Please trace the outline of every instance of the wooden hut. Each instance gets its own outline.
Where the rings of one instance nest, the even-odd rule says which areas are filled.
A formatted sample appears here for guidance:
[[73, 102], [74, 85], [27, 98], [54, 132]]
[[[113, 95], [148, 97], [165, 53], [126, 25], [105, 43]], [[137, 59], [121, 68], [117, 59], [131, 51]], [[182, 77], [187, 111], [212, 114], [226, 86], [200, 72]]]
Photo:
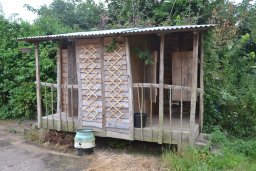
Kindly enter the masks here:
[[[214, 25], [189, 25], [185, 26], [174, 26], [143, 28], [134, 28], [81, 32], [65, 34], [18, 38], [35, 44], [35, 48], [38, 122], [38, 127], [43, 128], [73, 132], [80, 128], [90, 128], [94, 130], [96, 136], [133, 140], [172, 144], [177, 144], [181, 146], [194, 143], [203, 126], [203, 95], [204, 91], [203, 78], [203, 32]], [[40, 55], [38, 46], [41, 41], [54, 41], [58, 43], [57, 64], [57, 83], [42, 82], [40, 78]], [[134, 126], [135, 119], [143, 125], [142, 115], [134, 119], [134, 113], [147, 113], [146, 126]]]

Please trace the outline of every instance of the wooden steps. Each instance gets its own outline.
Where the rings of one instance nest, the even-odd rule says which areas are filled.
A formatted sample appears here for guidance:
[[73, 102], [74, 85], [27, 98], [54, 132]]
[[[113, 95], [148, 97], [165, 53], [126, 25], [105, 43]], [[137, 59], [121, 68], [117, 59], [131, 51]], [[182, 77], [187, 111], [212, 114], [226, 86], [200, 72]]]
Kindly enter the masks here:
[[209, 134], [204, 133], [200, 133], [198, 137], [196, 139], [194, 145], [197, 147], [202, 148], [206, 147], [210, 147], [211, 143], [211, 138]]

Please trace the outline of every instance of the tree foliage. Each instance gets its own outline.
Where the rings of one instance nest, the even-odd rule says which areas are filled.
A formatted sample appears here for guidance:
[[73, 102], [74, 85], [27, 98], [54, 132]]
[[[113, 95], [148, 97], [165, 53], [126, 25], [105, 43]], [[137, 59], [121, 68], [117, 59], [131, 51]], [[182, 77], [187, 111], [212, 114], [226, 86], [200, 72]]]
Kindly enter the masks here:
[[[36, 9], [27, 4], [26, 6], [28, 10], [29, 10], [39, 15], [38, 19], [53, 18], [51, 19], [56, 20], [63, 25], [73, 29], [89, 30], [94, 29], [98, 29], [100, 28], [101, 20], [101, 15], [102, 15], [104, 11], [103, 4], [97, 4], [92, 0], [86, 0], [85, 2], [81, 0], [66, 0], [68, 1], [60, 0], [55, 0], [49, 5], [51, 6], [43, 6], [38, 9]], [[47, 25], [45, 26], [49, 26], [51, 25]]]
[[[98, 4], [91, 0], [55, 0], [48, 6], [42, 6], [38, 9], [33, 8], [32, 6], [26, 5], [27, 9], [39, 15], [33, 24], [30, 24], [21, 20], [16, 21], [6, 19], [2, 14], [0, 18], [0, 36], [1, 40], [0, 49], [0, 118], [21, 117], [28, 117], [35, 116], [35, 100], [36, 102], [34, 79], [35, 81], [35, 68], [33, 53], [29, 54], [22, 54], [18, 49], [25, 46], [32, 46], [23, 42], [17, 42], [14, 38], [31, 35], [45, 35], [78, 31], [111, 28], [153, 26], [166, 25], [199, 24], [214, 23], [218, 25], [204, 36], [205, 56], [205, 63], [204, 67], [205, 73], [205, 131], [211, 131], [217, 125], [235, 135], [248, 137], [256, 135], [256, 71], [255, 67], [256, 39], [256, 4], [249, 0], [245, 0], [239, 4], [235, 4], [231, 2], [222, 0], [174, 0], [170, 1], [166, 0], [106, 0], [104, 4]], [[56, 44], [49, 42], [40, 44], [41, 69], [42, 73], [42, 81], [55, 82], [56, 76]]]

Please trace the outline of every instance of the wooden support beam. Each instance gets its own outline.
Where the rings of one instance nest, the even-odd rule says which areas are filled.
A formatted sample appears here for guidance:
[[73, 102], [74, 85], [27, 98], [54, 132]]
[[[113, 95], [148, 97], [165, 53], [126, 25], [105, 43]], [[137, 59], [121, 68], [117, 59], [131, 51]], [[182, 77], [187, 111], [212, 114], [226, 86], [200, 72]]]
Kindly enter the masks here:
[[60, 120], [60, 122], [58, 130], [61, 131], [62, 129], [62, 120], [61, 122], [62, 118], [61, 116], [62, 110], [62, 90], [61, 79], [62, 75], [61, 70], [62, 72], [61, 65], [62, 59], [61, 61], [62, 55], [62, 47], [60, 44], [58, 49], [57, 56], [57, 112], [59, 116]]
[[37, 111], [38, 123], [38, 127], [41, 128], [42, 126], [42, 108], [41, 99], [40, 82], [40, 67], [39, 50], [39, 43], [37, 42], [34, 43], [35, 47], [35, 54], [36, 70], [36, 81], [37, 85], [36, 83], [37, 100]]
[[182, 138], [183, 124], [183, 89], [181, 89], [180, 96], [180, 128], [181, 132], [180, 139], [180, 145], [182, 145]]
[[78, 94], [78, 122], [79, 120], [77, 128], [82, 128], [82, 124], [83, 120], [82, 115], [82, 92], [81, 94], [82, 90], [81, 78], [80, 59], [80, 55], [78, 50], [76, 49], [79, 49], [78, 42], [79, 44], [78, 40], [75, 40], [75, 49], [77, 53], [76, 54], [76, 61], [77, 73], [78, 81], [77, 79], [78, 83], [78, 92], [81, 92], [79, 93]]
[[145, 112], [144, 109], [144, 89], [145, 88], [141, 87], [141, 105], [140, 114], [141, 124], [140, 122], [141, 127], [140, 128], [141, 130], [142, 142], [144, 138], [143, 129], [143, 113]]
[[134, 113], [133, 96], [133, 91], [132, 78], [131, 63], [130, 46], [128, 37], [126, 35], [125, 40], [125, 48], [126, 52], [127, 68], [128, 85], [129, 91], [128, 89], [129, 93], [128, 95], [129, 101], [129, 106], [130, 122], [130, 136], [131, 140], [134, 140]]
[[198, 56], [199, 34], [198, 32], [194, 32], [193, 43], [193, 51], [192, 68], [192, 76], [191, 93], [191, 98], [190, 115], [190, 131], [189, 144], [192, 145], [193, 145], [194, 133], [193, 135], [195, 124], [195, 120], [196, 108], [197, 90], [197, 82], [198, 60]]
[[[74, 91], [73, 87], [72, 86], [70, 91], [71, 91], [70, 97], [71, 96], [70, 104], [71, 108], [72, 109], [74, 105], [73, 99], [74, 95], [73, 97]], [[74, 126], [74, 110], [71, 110], [72, 123], [72, 127], [73, 133], [75, 131]], [[75, 102], [78, 103], [78, 100]], [[77, 104], [76, 104], [77, 106], [79, 105]]]
[[204, 75], [204, 71], [203, 67], [204, 63], [204, 56], [203, 39], [203, 33], [201, 33], [200, 42], [200, 90], [201, 88], [200, 97], [200, 102], [199, 107], [200, 105], [199, 112], [199, 119], [200, 125], [199, 123], [200, 128], [200, 132], [202, 132], [203, 126], [203, 122], [204, 106], [204, 79], [203, 81]]
[[[73, 131], [75, 131], [74, 120], [74, 116], [77, 116], [78, 114], [78, 89], [74, 89], [74, 85], [78, 84], [77, 83], [77, 76], [76, 59], [75, 44], [75, 40], [71, 40], [71, 41], [68, 45], [68, 83], [67, 87], [68, 95], [68, 115], [71, 116], [72, 120], [72, 127]], [[68, 126], [68, 123], [67, 124]]]
[[106, 111], [105, 94], [105, 83], [104, 66], [104, 38], [100, 38], [100, 50], [101, 66], [101, 86], [102, 102], [102, 132], [105, 137], [106, 135]]
[[164, 108], [164, 85], [163, 87], [164, 81], [164, 35], [163, 33], [160, 37], [160, 63], [159, 80], [159, 130], [158, 143], [161, 144], [162, 144], [163, 140], [163, 135], [162, 137], [163, 131], [163, 126]]
[[54, 104], [54, 99], [53, 90], [53, 86], [51, 86], [51, 108], [52, 120], [52, 124], [54, 128], [54, 115], [53, 117], [54, 113], [54, 106], [53, 108]]
[[[77, 89], [73, 89], [74, 86], [72, 86], [77, 84], [77, 75], [76, 60], [75, 43], [75, 42], [73, 39], [70, 43], [69, 41], [68, 50], [68, 77], [67, 81], [68, 85], [67, 84], [68, 97], [69, 101], [68, 102], [68, 116], [72, 116], [70, 115], [77, 116], [78, 114], [78, 91]], [[71, 106], [71, 101], [73, 102]], [[74, 92], [71, 93], [71, 91], [72, 91]], [[71, 96], [72, 93], [72, 97]]]
[[172, 144], [172, 90], [170, 87], [169, 92], [169, 113], [170, 121], [169, 125], [170, 135], [170, 144]]

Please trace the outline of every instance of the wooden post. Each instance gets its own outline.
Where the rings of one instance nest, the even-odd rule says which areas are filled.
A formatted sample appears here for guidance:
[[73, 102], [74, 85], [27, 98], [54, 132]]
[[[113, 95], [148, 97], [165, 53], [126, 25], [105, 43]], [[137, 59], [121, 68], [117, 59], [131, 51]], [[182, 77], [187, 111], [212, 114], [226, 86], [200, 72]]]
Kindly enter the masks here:
[[102, 130], [103, 128], [102, 132], [105, 137], [106, 135], [106, 111], [105, 94], [105, 83], [104, 66], [104, 39], [102, 38], [100, 38], [100, 54], [101, 62], [100, 60], [101, 64], [101, 86], [102, 102]]
[[59, 116], [59, 129], [57, 130], [61, 131], [62, 127], [62, 120], [61, 116], [62, 110], [62, 88], [61, 79], [62, 75], [61, 70], [62, 72], [61, 65], [62, 59], [61, 61], [62, 55], [62, 48], [60, 44], [59, 46], [57, 56], [57, 112]]
[[[67, 90], [68, 94], [67, 99], [68, 99], [67, 104], [68, 107], [67, 114], [70, 118], [71, 115], [72, 123], [72, 131], [76, 131], [74, 129], [74, 116], [77, 116], [78, 114], [78, 89], [74, 89], [73, 86], [77, 84], [77, 76], [76, 59], [75, 44], [75, 40], [72, 40], [68, 46], [68, 74], [67, 85], [68, 83]], [[68, 126], [68, 121], [67, 123], [67, 128]], [[71, 86], [71, 87], [68, 86], [72, 85]]]
[[52, 113], [51, 111], [52, 115], [52, 126], [53, 124], [52, 129], [56, 128], [54, 126], [54, 106], [53, 108], [54, 104], [54, 102], [53, 98], [54, 100], [53, 95], [53, 84], [51, 84], [50, 88], [51, 86], [51, 103]]
[[[68, 46], [68, 79], [67, 81], [68, 85], [76, 85], [77, 83], [77, 75], [76, 60], [75, 43], [75, 42], [73, 39]], [[78, 91], [77, 89], [73, 89], [73, 97], [71, 97], [71, 91], [70, 87], [67, 87], [68, 97], [68, 99], [71, 99], [68, 102], [68, 113], [67, 113], [70, 117], [73, 113], [74, 116], [77, 116], [78, 112]], [[71, 105], [71, 100], [73, 101], [72, 106]]]
[[39, 50], [39, 43], [37, 42], [34, 43], [35, 47], [35, 54], [36, 70], [36, 83], [37, 99], [37, 109], [38, 123], [38, 127], [41, 128], [42, 128], [42, 108], [41, 99], [40, 82], [40, 67]]
[[180, 135], [181, 133], [180, 138], [180, 145], [182, 145], [182, 141], [183, 129], [183, 88], [181, 85], [181, 89], [180, 92], [181, 90], [180, 97], [180, 131], [181, 129]]
[[203, 66], [204, 62], [204, 56], [203, 39], [203, 33], [201, 33], [200, 46], [200, 87], [201, 91], [200, 92], [200, 105], [199, 103], [200, 107], [199, 109], [200, 125], [200, 132], [202, 132], [203, 126], [203, 121], [204, 105], [204, 80], [203, 82], [204, 74]]
[[195, 118], [196, 108], [197, 90], [197, 80], [198, 62], [198, 46], [199, 36], [198, 32], [194, 32], [193, 45], [193, 51], [192, 68], [192, 76], [191, 93], [191, 98], [190, 115], [190, 127], [189, 144], [192, 145], [193, 145], [194, 134]]
[[158, 143], [161, 144], [162, 144], [163, 136], [162, 137], [163, 131], [163, 126], [164, 108], [164, 90], [163, 86], [164, 82], [164, 35], [163, 33], [160, 37], [160, 63], [159, 80], [159, 130]]
[[141, 89], [141, 103], [140, 116], [141, 121], [140, 119], [141, 122], [140, 124], [141, 128], [140, 126], [141, 133], [142, 141], [144, 141], [143, 126], [143, 119], [144, 105], [144, 87], [142, 82]]
[[81, 74], [80, 61], [80, 57], [81, 53], [80, 55], [78, 48], [79, 50], [79, 42], [80, 44], [79, 40], [76, 39], [75, 42], [75, 51], [77, 52], [76, 55], [76, 60], [77, 74], [78, 80], [77, 78], [78, 84], [78, 88], [77, 88], [79, 93], [78, 94], [78, 122], [75, 124], [77, 124], [77, 128], [82, 128], [83, 123], [82, 110], [82, 91]]
[[130, 122], [130, 139], [133, 140], [134, 140], [134, 113], [133, 96], [133, 91], [132, 78], [131, 63], [130, 46], [129, 42], [128, 37], [125, 37], [125, 48], [126, 52], [127, 68], [128, 85], [129, 92], [128, 96], [129, 100], [129, 106]]
[[169, 90], [169, 114], [170, 120], [168, 121], [170, 121], [169, 125], [170, 129], [169, 127], [170, 133], [169, 145], [170, 144], [172, 144], [172, 85]]
[[151, 137], [151, 141], [153, 141], [153, 135], [152, 120], [152, 113], [153, 111], [152, 112], [153, 108], [152, 100], [153, 102], [152, 91], [152, 82], [150, 85], [150, 116], [149, 120], [150, 118], [150, 123]]
[[[74, 91], [73, 87], [73, 83], [71, 86], [71, 97], [70, 104], [72, 105], [70, 105], [72, 109], [73, 109], [74, 104], [73, 101], [73, 96], [74, 98], [73, 93], [73, 89]], [[75, 110], [71, 110], [72, 124], [72, 131], [74, 132], [75, 131], [74, 124], [74, 111]], [[78, 102], [79, 101], [75, 102], [78, 103]]]

